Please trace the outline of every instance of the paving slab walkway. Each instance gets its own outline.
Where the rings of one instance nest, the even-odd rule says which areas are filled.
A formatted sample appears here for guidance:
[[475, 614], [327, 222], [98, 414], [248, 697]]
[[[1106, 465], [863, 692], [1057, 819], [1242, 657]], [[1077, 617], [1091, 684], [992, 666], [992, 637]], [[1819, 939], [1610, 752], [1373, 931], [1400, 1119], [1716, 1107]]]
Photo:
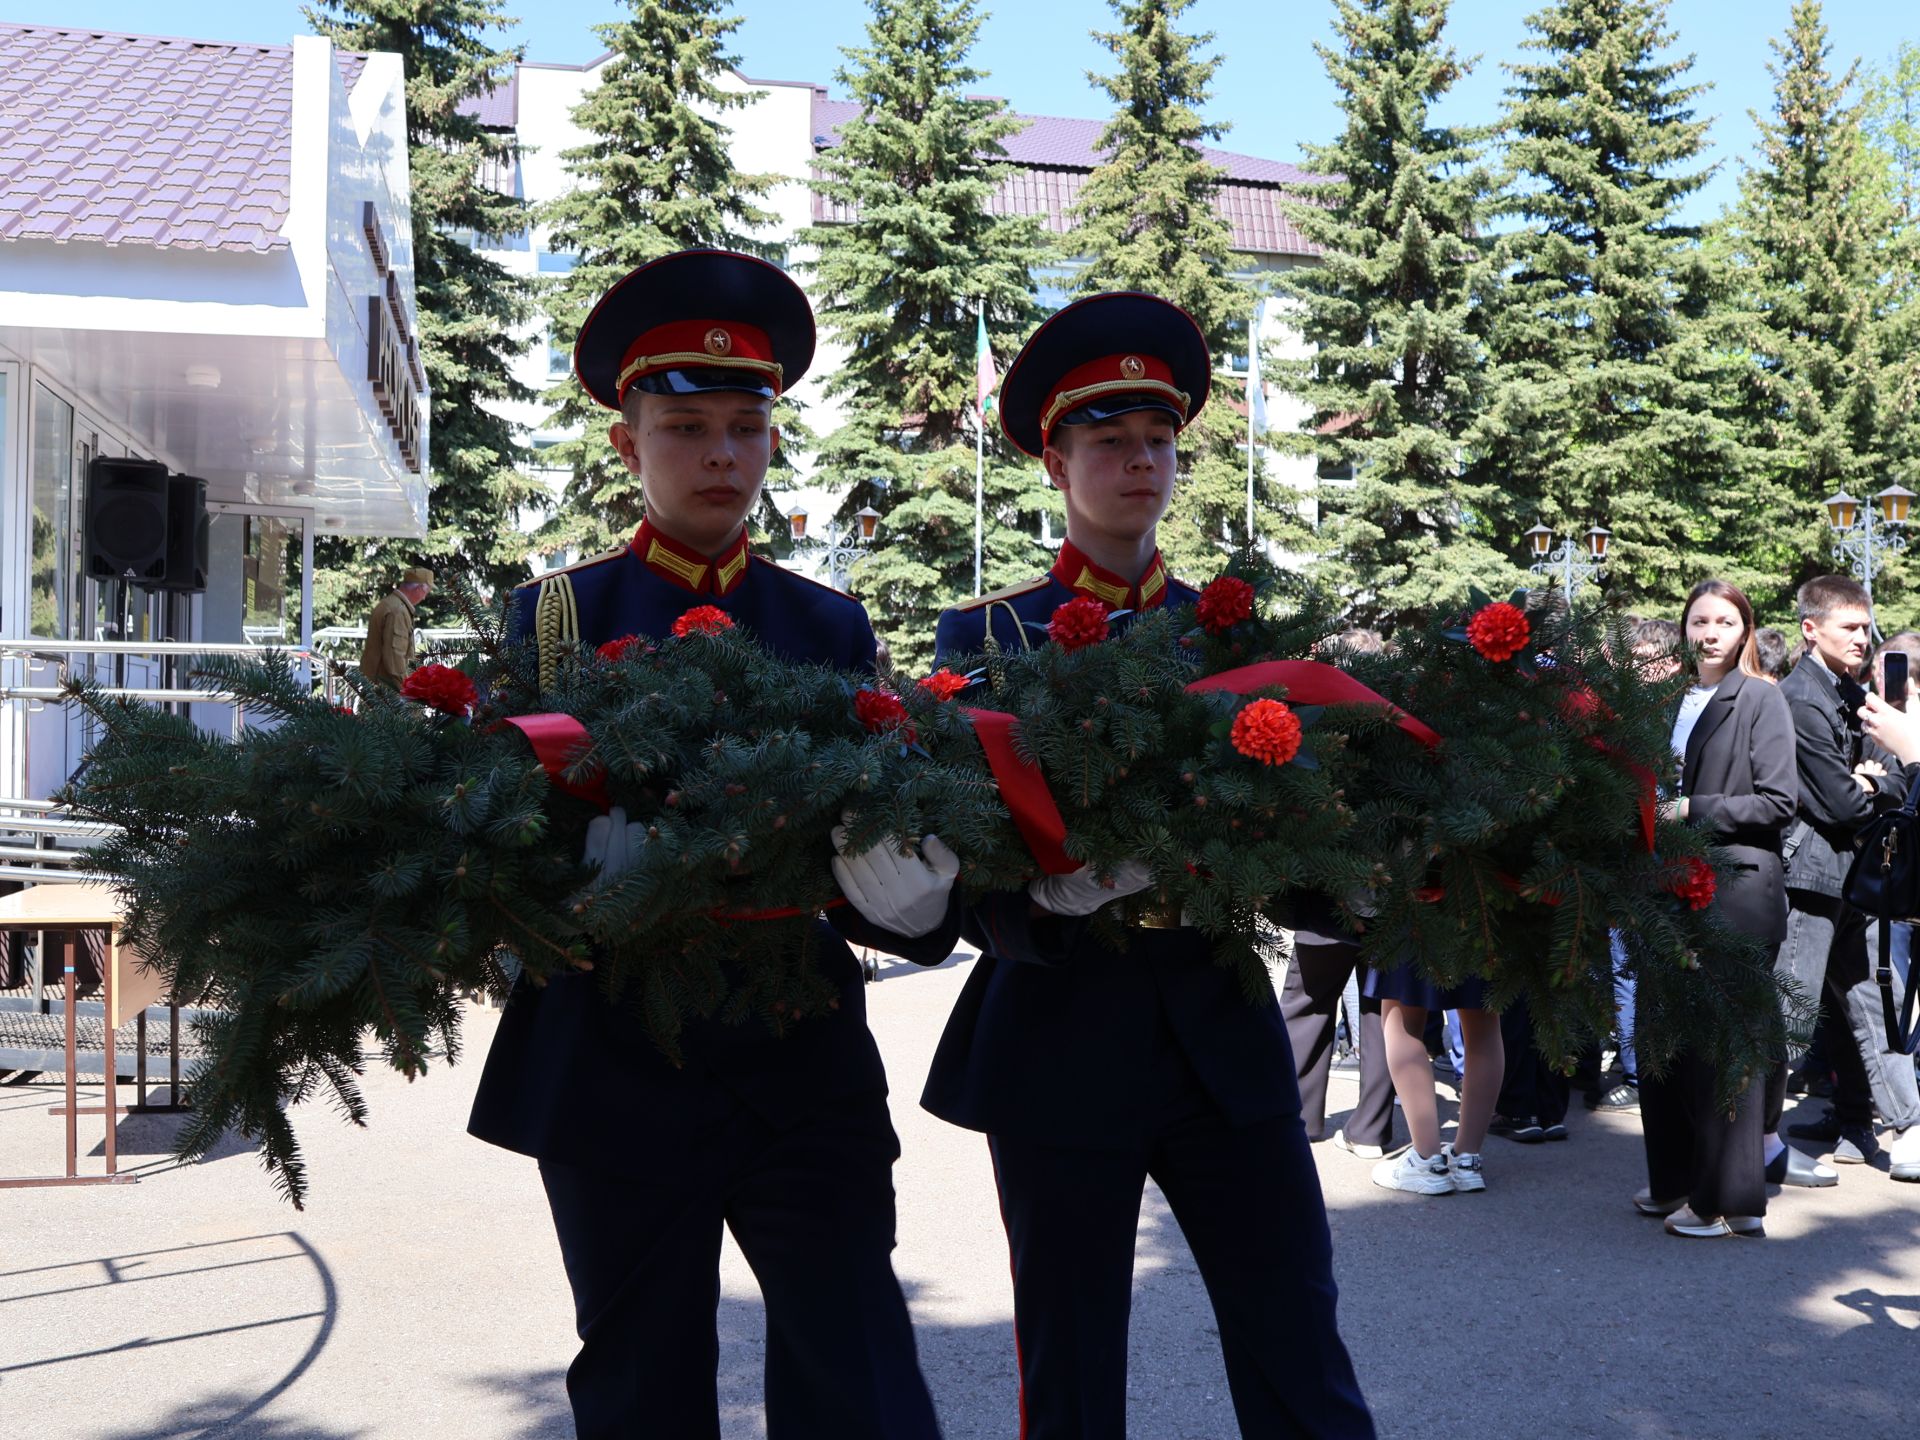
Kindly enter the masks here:
[[[281, 1201], [243, 1145], [185, 1169], [166, 1158], [171, 1117], [125, 1117], [118, 1128], [122, 1161], [144, 1175], [138, 1186], [0, 1191], [0, 1435], [10, 1440], [142, 1440], [194, 1436], [282, 1440], [526, 1440], [570, 1436], [562, 1378], [572, 1350], [570, 1303], [533, 1163], [467, 1139], [462, 1126], [494, 1017], [476, 1008], [467, 1027], [468, 1061], [411, 1086], [387, 1073], [368, 1077], [372, 1127], [355, 1131], [318, 1105], [298, 1116], [314, 1188], [303, 1213]], [[1561, 1440], [1912, 1435], [1920, 1399], [1920, 1189], [1856, 1167], [1832, 1190], [1787, 1192], [1774, 1201], [1765, 1242], [1674, 1241], [1632, 1211], [1626, 1197], [1643, 1181], [1636, 1116], [1575, 1113], [1570, 1143], [1525, 1148], [1490, 1140], [1488, 1192], [1426, 1200], [1373, 1188], [1366, 1164], [1324, 1145], [1316, 1148], [1333, 1227], [1343, 1330], [1385, 1439], [1443, 1434]], [[914, 1104], [941, 1024], [971, 961], [964, 955], [931, 972], [890, 964], [868, 993], [901, 1131], [899, 1272], [911, 1298], [924, 1366], [949, 1440], [1010, 1440], [1017, 1434], [1008, 1273], [984, 1141], [925, 1116]], [[1129, 1432], [1138, 1440], [1230, 1440], [1236, 1433], [1205, 1291], [1163, 1203], [1152, 1192], [1143, 1211], [1133, 1313]], [[726, 1440], [763, 1435], [758, 1398], [763, 1319], [751, 1272], [729, 1244], [719, 1316]], [[0, 1175], [58, 1169], [61, 1133], [51, 1085], [0, 1085]], [[1335, 1073], [1333, 1104], [1352, 1103], [1352, 1071]]]

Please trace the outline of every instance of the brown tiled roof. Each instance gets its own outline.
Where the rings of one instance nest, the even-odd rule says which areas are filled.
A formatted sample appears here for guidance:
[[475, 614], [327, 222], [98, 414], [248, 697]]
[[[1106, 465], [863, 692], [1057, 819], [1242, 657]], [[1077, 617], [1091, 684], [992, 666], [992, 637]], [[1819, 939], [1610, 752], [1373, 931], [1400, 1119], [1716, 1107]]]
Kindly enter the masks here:
[[[32, 239], [268, 252], [289, 243], [281, 232], [289, 209], [292, 138], [292, 48], [234, 44], [0, 23], [0, 240]], [[342, 80], [351, 91], [364, 64], [364, 56], [335, 52]]]
[[[993, 213], [1039, 216], [1048, 230], [1061, 235], [1073, 229], [1070, 212], [1088, 175], [1103, 161], [1098, 142], [1107, 122], [1058, 117], [1015, 115], [1026, 127], [1003, 142], [1008, 158], [1017, 168], [988, 205]], [[1233, 249], [1244, 252], [1312, 256], [1321, 248], [1301, 236], [1279, 204], [1285, 186], [1310, 182], [1313, 177], [1291, 164], [1204, 147], [1203, 156], [1225, 173], [1215, 197], [1215, 209], [1231, 225]], [[839, 126], [861, 113], [858, 103], [828, 99], [824, 91], [816, 88], [813, 105], [813, 140], [817, 151], [836, 145]], [[852, 215], [816, 193], [813, 200], [813, 218], [820, 223], [846, 222]]]

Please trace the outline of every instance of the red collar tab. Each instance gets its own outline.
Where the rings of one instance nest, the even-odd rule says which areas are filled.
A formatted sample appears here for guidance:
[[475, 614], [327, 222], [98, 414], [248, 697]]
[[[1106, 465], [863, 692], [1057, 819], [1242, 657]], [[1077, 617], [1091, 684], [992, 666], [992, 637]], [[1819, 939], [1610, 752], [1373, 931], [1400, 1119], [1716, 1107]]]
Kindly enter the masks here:
[[739, 588], [749, 569], [750, 549], [745, 526], [731, 545], [717, 557], [709, 558], [667, 535], [646, 518], [627, 547], [649, 571], [693, 593], [726, 596]]
[[1077, 594], [1099, 599], [1115, 610], [1149, 610], [1164, 603], [1168, 592], [1168, 576], [1160, 551], [1156, 551], [1137, 585], [1094, 563], [1069, 540], [1063, 543], [1051, 571], [1052, 576]]
[[625, 350], [615, 383], [616, 398], [622, 400], [633, 383], [644, 376], [668, 370], [690, 368], [749, 370], [769, 383], [777, 395], [782, 390], [783, 368], [774, 358], [773, 344], [765, 330], [735, 321], [698, 319], [673, 321], [644, 332]]
[[1192, 398], [1175, 384], [1172, 370], [1163, 360], [1145, 353], [1110, 354], [1073, 368], [1054, 383], [1041, 410], [1040, 429], [1043, 441], [1048, 440], [1059, 418], [1101, 397], [1128, 394], [1149, 394], [1164, 398], [1178, 414], [1180, 426], [1185, 426]]

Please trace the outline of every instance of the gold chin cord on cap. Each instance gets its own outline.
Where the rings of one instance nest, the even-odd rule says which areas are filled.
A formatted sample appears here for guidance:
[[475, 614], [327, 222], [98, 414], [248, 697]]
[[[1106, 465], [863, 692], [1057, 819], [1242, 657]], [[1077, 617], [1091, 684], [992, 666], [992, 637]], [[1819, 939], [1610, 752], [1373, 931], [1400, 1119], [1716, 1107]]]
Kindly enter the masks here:
[[772, 376], [776, 391], [782, 388], [783, 368], [781, 363], [728, 355], [719, 355], [703, 352], [679, 352], [636, 357], [621, 370], [616, 380], [616, 392], [622, 392], [632, 380], [649, 371], [682, 366], [709, 369], [738, 368]]
[[1191, 399], [1188, 393], [1162, 381], [1145, 379], [1131, 380], [1122, 379], [1096, 383], [1061, 392], [1051, 402], [1041, 418], [1040, 429], [1043, 435], [1047, 434], [1060, 416], [1101, 395], [1126, 393], [1135, 394], [1151, 393], [1166, 396], [1176, 402], [1181, 423], [1186, 424]]

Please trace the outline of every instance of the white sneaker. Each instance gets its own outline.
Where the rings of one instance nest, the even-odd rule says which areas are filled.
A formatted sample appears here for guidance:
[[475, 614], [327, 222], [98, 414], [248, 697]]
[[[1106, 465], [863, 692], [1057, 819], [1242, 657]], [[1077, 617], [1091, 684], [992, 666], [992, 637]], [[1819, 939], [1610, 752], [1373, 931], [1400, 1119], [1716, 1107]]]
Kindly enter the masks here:
[[1471, 1193], [1484, 1191], [1486, 1187], [1481, 1155], [1477, 1153], [1456, 1153], [1450, 1141], [1442, 1147], [1442, 1156], [1447, 1162], [1449, 1174], [1456, 1190], [1462, 1193]]
[[1889, 1175], [1894, 1180], [1920, 1182], [1920, 1125], [1913, 1125], [1896, 1132], [1888, 1151], [1891, 1163]]
[[1372, 1183], [1384, 1188], [1428, 1195], [1452, 1194], [1456, 1187], [1445, 1155], [1424, 1158], [1411, 1146], [1396, 1159], [1380, 1161], [1372, 1170]]
[[1386, 1151], [1382, 1146], [1353, 1142], [1343, 1129], [1338, 1129], [1333, 1137], [1333, 1144], [1338, 1148], [1359, 1158], [1377, 1160], [1385, 1157]]

